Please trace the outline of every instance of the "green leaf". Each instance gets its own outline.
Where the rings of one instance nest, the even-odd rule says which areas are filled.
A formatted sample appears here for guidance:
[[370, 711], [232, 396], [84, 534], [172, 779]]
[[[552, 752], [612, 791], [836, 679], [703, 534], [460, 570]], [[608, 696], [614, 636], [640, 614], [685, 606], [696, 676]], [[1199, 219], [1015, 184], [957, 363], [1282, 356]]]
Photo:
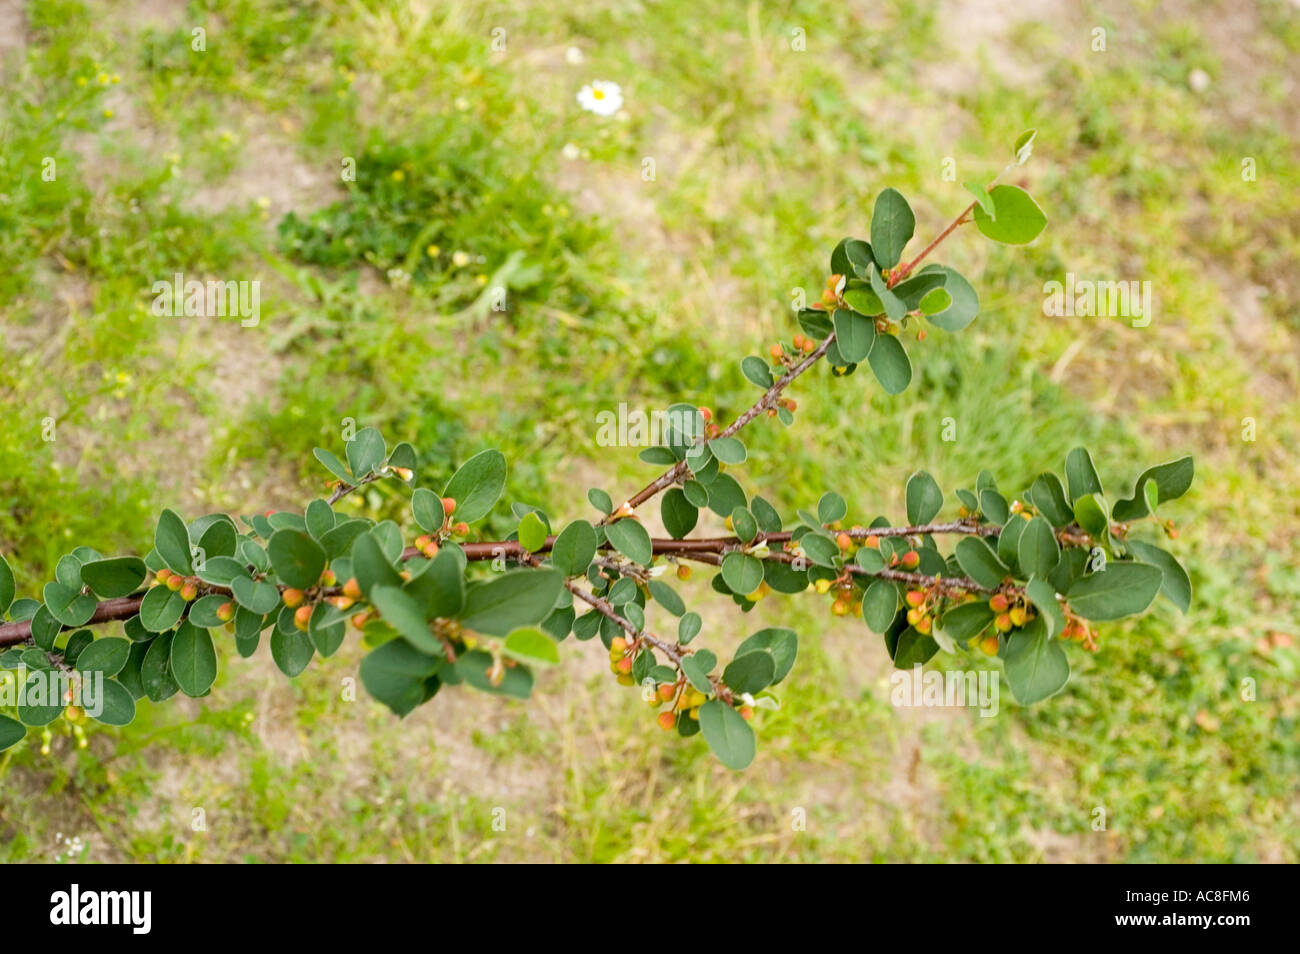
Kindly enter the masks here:
[[21, 697], [25, 702], [17, 706], [17, 713], [20, 720], [29, 727], [37, 727], [47, 725], [63, 714], [65, 707], [61, 698], [47, 699], [46, 690], [55, 689], [49, 676], [40, 670], [29, 673]]
[[155, 533], [155, 549], [167, 567], [174, 572], [187, 576], [193, 574], [191, 543], [187, 527], [183, 519], [171, 509], [165, 509], [161, 514]]
[[518, 529], [518, 541], [525, 550], [535, 553], [544, 547], [548, 536], [547, 527], [537, 513], [530, 511], [521, 519]]
[[1036, 129], [1031, 129], [1022, 133], [1016, 140], [1013, 149], [1013, 153], [1018, 165], [1024, 165], [1029, 159], [1032, 153], [1032, 145], [1036, 135]]
[[425, 681], [435, 675], [443, 664], [443, 659], [420, 652], [402, 639], [388, 642], [368, 654], [362, 661], [360, 668], [362, 683], [370, 694], [400, 717], [405, 716], [424, 701]]
[[910, 361], [903, 346], [895, 335], [878, 335], [868, 357], [869, 364], [878, 381], [888, 394], [898, 394], [907, 389], [913, 374]]
[[383, 464], [387, 455], [386, 443], [378, 430], [372, 427], [367, 427], [356, 433], [352, 440], [346, 442], [346, 454], [351, 471], [356, 478], [363, 478]]
[[1065, 469], [1068, 486], [1068, 496], [1071, 504], [1086, 494], [1103, 495], [1101, 482], [1089, 453], [1084, 447], [1076, 447], [1070, 451], [1066, 458]]
[[1060, 549], [1053, 530], [1048, 521], [1041, 516], [1035, 516], [1020, 535], [1017, 550], [1017, 558], [1022, 572], [1027, 576], [1035, 576], [1041, 579], [1047, 577], [1055, 567], [1060, 557]]
[[893, 621], [898, 608], [898, 589], [892, 581], [877, 578], [867, 588], [862, 599], [862, 614], [865, 622], [872, 631], [879, 633], [886, 633]]
[[1028, 598], [1038, 610], [1045, 624], [1048, 638], [1056, 636], [1064, 630], [1066, 623], [1064, 614], [1056, 597], [1056, 590], [1048, 581], [1031, 576], [1024, 590]]
[[644, 462], [661, 467], [673, 466], [677, 461], [676, 455], [669, 448], [661, 446], [653, 446], [644, 449], [638, 454], [638, 458]]
[[983, 185], [977, 182], [967, 182], [962, 185], [976, 200], [978, 204], [990, 218], [996, 218], [996, 205], [993, 199]]
[[733, 707], [718, 699], [712, 699], [705, 703], [699, 710], [699, 726], [709, 747], [721, 762], [730, 769], [738, 771], [747, 768], [751, 763], [756, 753], [755, 735], [748, 723]]
[[979, 492], [979, 510], [987, 519], [996, 524], [1005, 525], [1010, 515], [1009, 507], [1005, 498], [996, 490], [992, 488], [985, 488]]
[[644, 566], [649, 565], [653, 558], [653, 549], [650, 536], [638, 519], [628, 517], [605, 526], [606, 538], [613, 547], [634, 563]]
[[691, 532], [698, 523], [698, 509], [690, 502], [682, 489], [674, 487], [669, 489], [661, 498], [661, 518], [667, 532], [675, 539], [681, 539]]
[[33, 642], [41, 649], [48, 651], [53, 649], [55, 640], [62, 628], [60, 621], [52, 614], [48, 606], [40, 605], [31, 619], [30, 626]]
[[370, 601], [380, 613], [383, 619], [404, 638], [422, 652], [437, 655], [442, 654], [443, 650], [440, 641], [433, 635], [420, 605], [400, 588], [388, 585], [376, 585], [369, 594]]
[[996, 207], [997, 217], [993, 218], [981, 207], [977, 206], [974, 212], [974, 220], [978, 228], [986, 237], [1004, 244], [1022, 245], [1030, 242], [1042, 232], [1047, 223], [1047, 218], [1033, 198], [1023, 189], [1010, 185], [997, 185], [989, 193]]
[[765, 650], [772, 655], [775, 665], [774, 673], [770, 681], [772, 685], [778, 684], [789, 674], [796, 660], [798, 647], [798, 636], [793, 630], [781, 627], [773, 627], [760, 630], [743, 640], [736, 650], [736, 657], [759, 650]]
[[773, 378], [770, 366], [764, 359], [756, 356], [748, 356], [741, 361], [742, 374], [752, 383], [762, 389], [768, 389], [773, 382]]
[[1064, 489], [1058, 477], [1050, 472], [1045, 472], [1039, 476], [1031, 487], [1029, 493], [1032, 504], [1058, 529], [1067, 526], [1073, 519], [1073, 512], [1066, 498]]
[[[11, 606], [16, 591], [15, 578], [11, 568], [4, 557], [0, 554], [0, 620], [4, 617]], [[0, 741], [2, 741], [2, 734], [0, 734]]]
[[905, 317], [908, 311], [907, 305], [888, 286], [886, 281], [878, 270], [873, 266], [870, 272], [870, 281], [873, 292], [880, 300], [886, 315], [894, 321], [899, 321]]
[[99, 723], [114, 726], [127, 726], [134, 720], [136, 712], [135, 699], [127, 687], [116, 681], [106, 679], [102, 685], [103, 700], [98, 707], [99, 715], [93, 715], [88, 707], [87, 713]]
[[865, 274], [873, 259], [870, 245], [866, 242], [858, 239], [846, 238], [836, 245], [831, 257], [831, 273], [851, 278], [855, 274]]
[[487, 449], [472, 457], [459, 468], [445, 487], [442, 496], [454, 498], [458, 502], [453, 516], [457, 521], [473, 522], [487, 515], [500, 498], [504, 490], [507, 472], [507, 463], [503, 453], [494, 449]]
[[321, 540], [336, 524], [337, 517], [330, 505], [325, 500], [317, 498], [310, 502], [304, 514], [304, 520], [308, 531], [314, 539]]
[[965, 328], [977, 317], [979, 310], [978, 294], [966, 279], [953, 269], [942, 266], [927, 266], [923, 273], [932, 268], [943, 271], [946, 277], [944, 288], [952, 302], [945, 308], [934, 313], [923, 307], [927, 320], [939, 328], [951, 332], [956, 332]]
[[984, 630], [994, 619], [996, 615], [986, 600], [981, 599], [975, 601], [961, 604], [953, 608], [943, 615], [939, 628], [954, 642], [966, 641]]
[[102, 672], [106, 679], [117, 675], [126, 664], [131, 651], [131, 641], [118, 637], [105, 637], [92, 642], [77, 655], [74, 668], [82, 672]]
[[128, 595], [135, 591], [144, 581], [147, 571], [143, 561], [135, 557], [122, 557], [90, 562], [83, 565], [81, 573], [83, 582], [87, 585], [102, 599], [109, 599]]
[[277, 627], [272, 633], [270, 639], [270, 647], [273, 660], [282, 673], [291, 678], [295, 677], [305, 670], [315, 653], [315, 647], [307, 633], [296, 629], [287, 632]]
[[747, 458], [747, 451], [742, 441], [734, 437], [721, 437], [708, 441], [708, 446], [713, 455], [723, 464], [736, 465], [744, 463]]
[[339, 458], [330, 451], [323, 448], [315, 448], [313, 452], [317, 460], [332, 474], [347, 484], [353, 484], [353, 477]]
[[915, 224], [914, 214], [904, 197], [896, 189], [888, 188], [881, 192], [876, 201], [872, 216], [870, 240], [873, 257], [881, 269], [891, 268], [898, 264], [904, 248], [913, 235]]
[[704, 693], [711, 693], [713, 689], [709, 676], [718, 661], [716, 655], [707, 649], [701, 649], [683, 658], [681, 665], [682, 670], [693, 687]]
[[942, 506], [944, 498], [943, 494], [934, 478], [927, 471], [917, 471], [910, 476], [907, 482], [905, 491], [906, 505], [909, 524], [915, 526], [927, 524], [938, 514]]
[[[26, 733], [26, 727], [20, 722], [6, 716], [0, 715], [0, 751], [4, 751], [12, 747], [24, 738]], [[4, 615], [1, 610], [0, 615]], [[3, 608], [7, 609], [7, 605]]]
[[846, 361], [856, 363], [867, 359], [876, 337], [875, 322], [871, 319], [848, 309], [835, 309], [833, 320], [837, 343], [841, 354]]
[[[66, 641], [63, 651], [64, 660], [71, 666], [76, 667], [80, 655], [94, 640], [93, 634], [87, 629], [83, 629], [71, 634]], [[130, 641], [126, 641], [129, 653]]]
[[1080, 616], [1092, 621], [1116, 620], [1142, 612], [1151, 604], [1163, 585], [1164, 575], [1159, 567], [1143, 563], [1110, 561], [1104, 571], [1091, 573], [1076, 581], [1066, 595], [1071, 609]]
[[[862, 316], [872, 317], [883, 314], [885, 310], [884, 305], [879, 296], [870, 288], [865, 285], [859, 285], [849, 288], [843, 293], [843, 298], [853, 311]], [[825, 322], [832, 327], [827, 329], [827, 333], [833, 329], [833, 324], [830, 319]], [[825, 334], [815, 336], [824, 339]], [[814, 312], [824, 316], [824, 312]], [[870, 269], [865, 274], [870, 276]], [[874, 335], [874, 322], [872, 331]]]
[[[276, 586], [264, 581], [255, 581], [245, 576], [233, 580], [231, 584], [232, 594], [239, 605], [250, 611], [259, 615], [265, 615], [273, 611], [280, 605], [281, 599], [280, 593]], [[164, 588], [159, 587], [149, 592], [151, 593]]]
[[555, 569], [509, 571], [489, 581], [473, 584], [467, 589], [465, 606], [459, 617], [461, 624], [468, 629], [485, 634], [503, 636], [517, 628], [541, 623], [555, 606], [564, 581], [562, 577]]
[[1094, 494], [1088, 493], [1077, 498], [1074, 505], [1075, 522], [1098, 543], [1106, 547], [1111, 547], [1110, 522], [1104, 503]]
[[503, 649], [503, 655], [528, 664], [555, 665], [560, 661], [557, 645], [553, 639], [540, 629], [533, 627], [524, 627], [512, 631], [506, 637]]
[[658, 580], [649, 580], [648, 587], [651, 597], [673, 615], [680, 617], [686, 612], [686, 607], [680, 596], [669, 585]]
[[1025, 628], [1010, 634], [1004, 656], [1004, 671], [1009, 685], [1017, 701], [1022, 705], [1030, 705], [1054, 695], [1068, 682], [1070, 669], [1068, 660], [1060, 641], [1049, 636], [1041, 616], [1033, 618]]
[[326, 563], [326, 555], [320, 544], [302, 530], [282, 529], [277, 531], [268, 539], [267, 550], [273, 568], [280, 580], [290, 587], [305, 590], [318, 584]]
[[181, 690], [186, 696], [195, 697], [204, 695], [215, 681], [217, 670], [215, 646], [208, 630], [193, 625], [187, 620], [177, 629], [172, 645], [170, 661], [173, 676]]
[[478, 690], [497, 695], [505, 695], [517, 698], [526, 698], [530, 695], [533, 684], [533, 678], [531, 673], [524, 665], [506, 669], [504, 678], [499, 685], [493, 686], [487, 674], [493, 663], [492, 656], [486, 652], [475, 650], [460, 657], [455, 664], [454, 670], [458, 676]]
[[414, 491], [411, 503], [412, 515], [417, 525], [428, 534], [438, 531], [444, 524], [445, 514], [441, 499], [428, 488], [420, 487]]
[[818, 518], [822, 524], [830, 524], [843, 519], [847, 514], [847, 504], [842, 496], [834, 492], [826, 492], [819, 498], [817, 510]]
[[576, 576], [584, 573], [594, 557], [597, 549], [597, 540], [595, 531], [591, 524], [584, 520], [576, 520], [565, 528], [557, 537], [551, 549], [551, 561], [554, 568], [566, 577]]
[[1009, 571], [984, 540], [976, 537], [966, 537], [959, 541], [954, 548], [954, 554], [960, 567], [965, 574], [977, 583], [987, 588], [996, 588], [1009, 575]]
[[592, 488], [587, 493], [588, 500], [594, 507], [606, 515], [610, 514], [613, 510], [613, 504], [611, 499], [607, 493], [597, 488]]
[[678, 638], [682, 645], [687, 645], [698, 635], [702, 627], [702, 618], [696, 613], [688, 611], [679, 621]]
[[758, 531], [757, 522], [746, 507], [738, 507], [731, 513], [731, 518], [733, 530], [738, 539], [748, 544], [754, 540]]
[[1142, 518], [1152, 512], [1144, 492], [1148, 481], [1154, 481], [1157, 490], [1155, 501], [1159, 504], [1182, 496], [1190, 487], [1194, 474], [1194, 460], [1189, 456], [1147, 469], [1139, 478], [1131, 499], [1118, 501], [1112, 510], [1112, 517], [1118, 522], [1127, 522]]
[[82, 594], [79, 590], [70, 588], [58, 582], [50, 582], [44, 586], [43, 597], [48, 612], [64, 626], [79, 626], [88, 622], [94, 613], [98, 603], [94, 596]]
[[160, 635], [150, 642], [141, 666], [141, 683], [146, 695], [151, 701], [160, 702], [174, 695], [180, 689], [171, 671], [170, 659], [174, 633], [168, 632]]
[[765, 649], [755, 648], [748, 652], [738, 654], [724, 670], [722, 677], [724, 684], [737, 693], [755, 693], [772, 684], [775, 678], [776, 666], [774, 655]]
[[1192, 595], [1192, 585], [1186, 571], [1170, 553], [1156, 546], [1138, 540], [1127, 540], [1125, 545], [1129, 551], [1142, 562], [1158, 567], [1164, 575], [1160, 593], [1172, 602], [1181, 612], [1186, 613], [1190, 606]]
[[333, 655], [341, 645], [346, 635], [346, 628], [342, 612], [327, 603], [317, 603], [314, 608], [308, 624], [308, 635], [315, 649], [322, 657], [327, 658]]
[[733, 551], [724, 556], [721, 565], [721, 572], [724, 580], [733, 593], [744, 596], [753, 593], [763, 583], [763, 569], [762, 562], [752, 555]]

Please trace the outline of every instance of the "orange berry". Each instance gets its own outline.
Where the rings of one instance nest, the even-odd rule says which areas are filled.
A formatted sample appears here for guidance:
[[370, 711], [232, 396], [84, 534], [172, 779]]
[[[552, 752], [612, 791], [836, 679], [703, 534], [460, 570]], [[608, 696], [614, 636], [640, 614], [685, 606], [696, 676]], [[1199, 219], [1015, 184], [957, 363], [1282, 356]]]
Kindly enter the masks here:
[[305, 598], [305, 593], [301, 590], [293, 588], [288, 588], [283, 591], [282, 598], [286, 606], [293, 608], [300, 606], [303, 602]]
[[989, 607], [997, 613], [1005, 612], [1008, 608], [1009, 602], [1005, 594], [998, 592], [989, 601]]
[[674, 728], [676, 724], [676, 715], [671, 711], [663, 711], [657, 717], [658, 725], [665, 730], [670, 730]]
[[468, 523], [462, 522], [458, 522], [453, 529], [456, 534], [461, 536], [466, 535], [469, 531]]
[[704, 421], [707, 423], [711, 421], [713, 416], [711, 409], [705, 406], [702, 406], [698, 409]]
[[350, 597], [355, 600], [361, 598], [362, 592], [356, 579], [351, 577], [344, 585], [342, 591], [344, 596]]
[[925, 616], [913, 624], [915, 629], [921, 634], [926, 635], [931, 634], [933, 622], [931, 617]]
[[1028, 614], [1025, 608], [1018, 606], [1011, 608], [1008, 614], [1012, 624], [1018, 627], [1022, 626], [1028, 621]]
[[1009, 615], [1004, 613], [997, 616], [994, 622], [995, 628], [1001, 632], [1007, 632], [1011, 629], [1013, 624]]
[[431, 559], [435, 557], [439, 551], [438, 543], [431, 541], [421, 549], [421, 553], [427, 558]]
[[313, 612], [313, 607], [309, 605], [304, 605], [297, 608], [294, 614], [294, 623], [297, 628], [303, 631], [307, 631], [309, 622]]
[[747, 721], [752, 719], [754, 715], [754, 709], [750, 706], [746, 705], [739, 708], [739, 712], [743, 719], [747, 720]]
[[441, 499], [445, 515], [449, 515], [453, 513], [457, 505], [457, 501], [453, 498], [449, 497], [445, 497]]
[[363, 629], [369, 620], [369, 614], [363, 611], [355, 614], [351, 617], [350, 621], [355, 628], [359, 629]]
[[874, 535], [868, 535], [865, 539], [863, 543], [864, 546], [874, 549], [879, 549], [879, 538]]
[[923, 613], [917, 608], [912, 608], [907, 611], [906, 617], [909, 624], [916, 626], [923, 618]]
[[677, 566], [676, 574], [679, 579], [684, 581], [691, 579], [692, 571], [690, 567], [683, 564]]
[[171, 574], [165, 582], [165, 584], [169, 590], [175, 592], [180, 590], [184, 584], [184, 580], [179, 574]]
[[422, 550], [432, 541], [432, 537], [427, 534], [423, 534], [414, 539], [414, 547], [418, 550]]
[[191, 582], [187, 582], [180, 588], [179, 592], [183, 599], [188, 602], [195, 599], [198, 591], [196, 585]]
[[916, 590], [909, 590], [905, 595], [905, 601], [909, 607], [920, 607], [925, 601], [925, 595], [922, 591]]
[[174, 574], [168, 568], [162, 568], [156, 572], [155, 577], [159, 583], [166, 583], [169, 578]]
[[779, 343], [771, 346], [769, 353], [773, 359], [779, 360], [783, 357], [784, 353], [781, 345]]
[[909, 550], [904, 555], [902, 559], [902, 565], [905, 569], [910, 570], [916, 569], [919, 565], [920, 561], [919, 553], [914, 550]]
[[228, 622], [234, 617], [236, 610], [234, 602], [225, 602], [219, 606], [216, 612], [216, 616], [223, 622]]
[[797, 402], [793, 399], [786, 399], [783, 403], [787, 410], [793, 413], [793, 412], [797, 410]]
[[999, 639], [995, 636], [991, 635], [984, 638], [980, 643], [980, 650], [989, 656], [996, 656], [999, 646]]
[[625, 656], [617, 661], [616, 665], [619, 671], [624, 674], [630, 673], [633, 665], [633, 659], [629, 656]]
[[616, 636], [611, 639], [610, 650], [621, 653], [627, 652], [628, 644], [625, 638], [620, 636]]
[[355, 600], [349, 597], [343, 596], [336, 596], [328, 599], [328, 603], [341, 611], [345, 611], [349, 609], [355, 604]]
[[672, 684], [663, 684], [658, 687], [657, 694], [658, 699], [663, 702], [668, 702], [673, 699], [675, 692], [675, 686]]
[[843, 551], [847, 551], [852, 546], [852, 539], [848, 533], [842, 532], [837, 535], [836, 541], [839, 548]]

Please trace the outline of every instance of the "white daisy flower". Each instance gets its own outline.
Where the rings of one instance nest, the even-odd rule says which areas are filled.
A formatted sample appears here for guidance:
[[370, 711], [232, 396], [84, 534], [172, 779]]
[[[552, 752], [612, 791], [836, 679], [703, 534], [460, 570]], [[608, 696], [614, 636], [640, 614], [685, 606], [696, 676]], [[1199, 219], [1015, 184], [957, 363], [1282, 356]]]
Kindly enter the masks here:
[[583, 109], [604, 116], [610, 116], [618, 112], [624, 103], [620, 85], [609, 81], [596, 80], [581, 89], [577, 96], [578, 101]]

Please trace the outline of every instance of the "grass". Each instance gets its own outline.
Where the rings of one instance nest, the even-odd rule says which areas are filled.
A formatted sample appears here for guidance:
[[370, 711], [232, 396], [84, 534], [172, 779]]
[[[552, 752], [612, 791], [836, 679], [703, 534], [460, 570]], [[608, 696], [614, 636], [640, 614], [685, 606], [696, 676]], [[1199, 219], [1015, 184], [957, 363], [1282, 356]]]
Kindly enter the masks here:
[[[448, 693], [400, 724], [355, 690], [357, 646], [288, 683], [266, 660], [227, 653], [212, 697], [148, 706], [129, 730], [55, 728], [1, 758], [0, 860], [52, 860], [69, 832], [86, 841], [84, 860], [1295, 861], [1300, 829], [1293, 784], [1300, 747], [1296, 605], [1297, 469], [1300, 172], [1288, 84], [1300, 56], [1300, 17], [1284, 2], [1226, 15], [1191, 7], [1171, 17], [1151, 5], [1065, 4], [1042, 22], [973, 23], [961, 2], [939, 13], [902, 1], [877, 14], [820, 2], [704, 8], [679, 0], [653, 6], [448, 4], [423, 12], [392, 4], [187, 3], [111, 17], [104, 2], [28, 2], [24, 45], [4, 55], [9, 100], [0, 108], [0, 346], [0, 546], [32, 593], [72, 544], [138, 553], [161, 506], [237, 512], [306, 503], [322, 486], [311, 447], [338, 447], [347, 418], [416, 444], [422, 480], [436, 485], [471, 452], [497, 445], [512, 462], [508, 494], [565, 520], [585, 513], [585, 487], [635, 488], [649, 473], [633, 454], [595, 447], [598, 411], [692, 400], [733, 416], [752, 399], [736, 360], [792, 333], [791, 289], [817, 287], [835, 241], [864, 231], [873, 194], [892, 184], [912, 199], [923, 238], [969, 201], [959, 182], [999, 171], [1019, 130], [1039, 128], [1035, 160], [1021, 171], [1052, 219], [1034, 247], [1008, 250], [959, 233], [941, 256], [974, 278], [984, 311], [969, 331], [911, 346], [918, 375], [905, 395], [889, 399], [863, 377], [800, 381], [795, 429], [755, 427], [744, 481], [786, 511], [836, 487], [857, 519], [900, 513], [905, 476], [925, 467], [946, 487], [966, 484], [991, 459], [1003, 488], [1019, 488], [1085, 441], [1114, 494], [1148, 463], [1194, 452], [1198, 482], [1175, 510], [1197, 597], [1187, 617], [1166, 608], [1105, 631], [1098, 655], [1071, 654], [1077, 678], [1050, 703], [989, 718], [890, 706], [885, 655], [859, 622], [833, 620], [815, 600], [779, 598], [738, 619], [698, 581], [684, 590], [722, 650], [764, 623], [795, 625], [803, 646], [780, 712], [762, 716], [758, 762], [741, 778], [722, 770], [699, 742], [668, 741], [576, 642], [527, 704]], [[1044, 318], [1040, 287], [1065, 274], [1153, 281], [1157, 316], [1145, 330], [1121, 320]], [[174, 274], [262, 280], [262, 324], [154, 318], [148, 288]], [[576, 89], [596, 76], [619, 81], [628, 100], [621, 119], [579, 111]], [[401, 517], [404, 500], [377, 488], [351, 505], [371, 517]], [[492, 311], [483, 289], [508, 284], [507, 311]], [[1106, 54], [1076, 39], [1107, 26]], [[504, 506], [484, 532], [509, 531]]]

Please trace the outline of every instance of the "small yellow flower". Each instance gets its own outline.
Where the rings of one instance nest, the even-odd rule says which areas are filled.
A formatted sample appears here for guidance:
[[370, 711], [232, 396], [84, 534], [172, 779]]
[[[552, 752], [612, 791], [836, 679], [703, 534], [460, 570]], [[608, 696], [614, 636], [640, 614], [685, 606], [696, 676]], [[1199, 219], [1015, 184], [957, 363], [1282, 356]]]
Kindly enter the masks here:
[[86, 77], [82, 76], [78, 76], [76, 81], [78, 86], [83, 87], [87, 85], [87, 81]]
[[103, 112], [104, 117], [111, 119], [114, 115], [114, 111], [111, 109], [104, 109]]
[[480, 274], [476, 276], [475, 280], [478, 285], [482, 286], [486, 284], [488, 280], [487, 276], [483, 274]]
[[269, 198], [262, 196], [257, 199], [256, 202], [257, 206], [262, 209], [266, 209], [270, 207], [270, 202]]
[[400, 182], [404, 180], [405, 176], [405, 172], [400, 169], [395, 169], [391, 174], [391, 178], [395, 181]]
[[436, 245], [429, 245], [426, 250], [427, 253], [430, 258], [436, 258], [440, 253], [440, 247]]
[[97, 82], [101, 85], [108, 85], [110, 81], [108, 74], [101, 72], [97, 78]]
[[119, 84], [121, 80], [119, 74], [113, 74], [111, 77], [111, 84]]
[[470, 261], [470, 257], [465, 251], [456, 251], [452, 257], [452, 262], [454, 266], [459, 268], [467, 265]]

